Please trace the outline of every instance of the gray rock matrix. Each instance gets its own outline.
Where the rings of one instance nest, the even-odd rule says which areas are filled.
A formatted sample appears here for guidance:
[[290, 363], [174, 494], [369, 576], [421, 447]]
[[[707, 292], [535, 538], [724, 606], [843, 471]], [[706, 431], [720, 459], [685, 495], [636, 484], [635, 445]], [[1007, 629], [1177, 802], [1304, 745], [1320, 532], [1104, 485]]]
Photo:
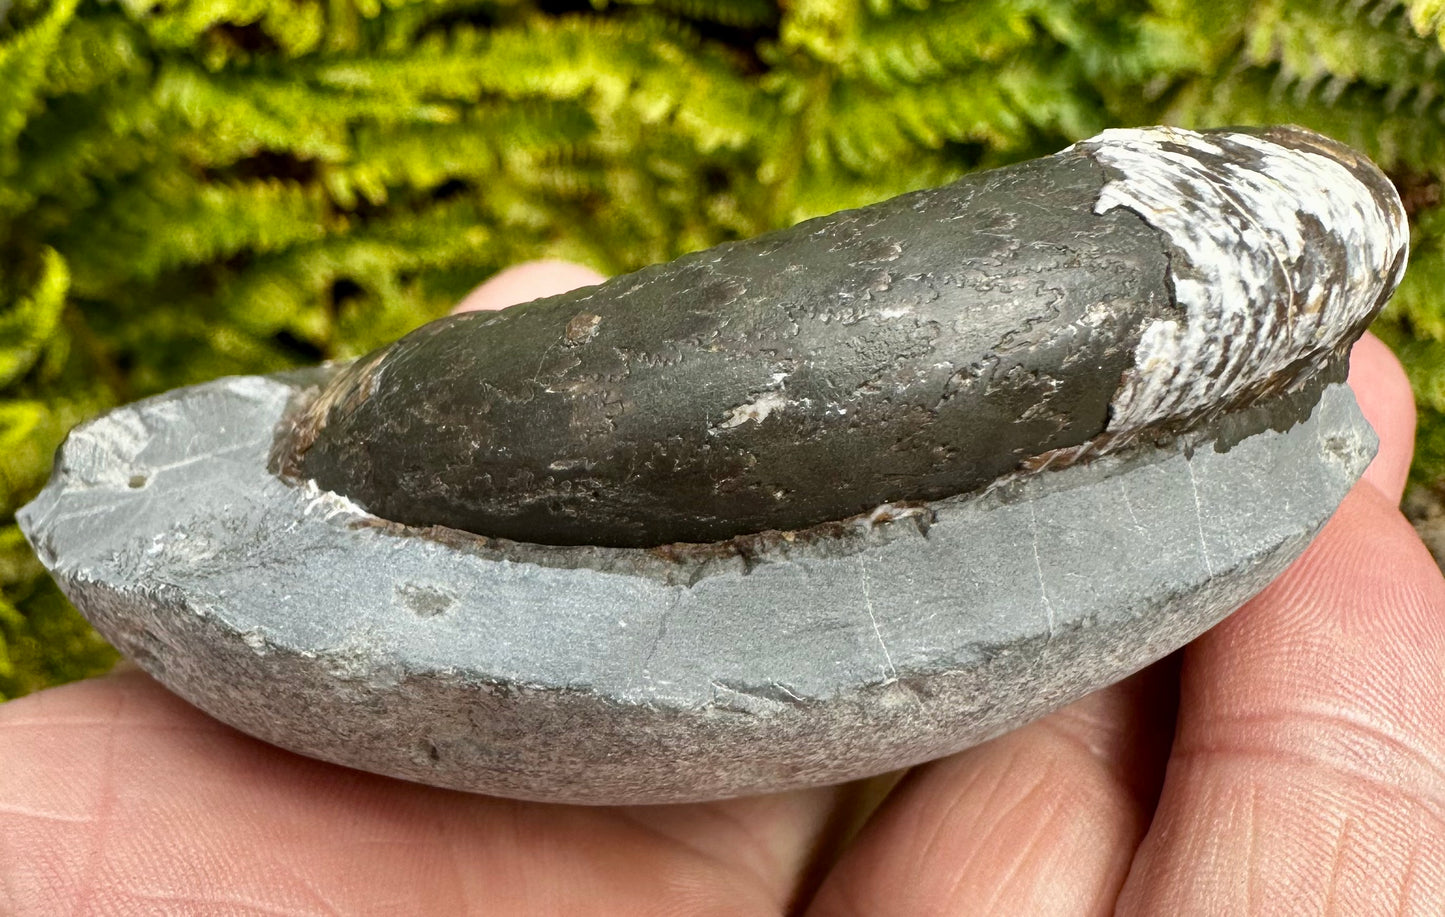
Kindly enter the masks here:
[[571, 549], [437, 538], [377, 521], [337, 495], [285, 482], [267, 470], [274, 431], [299, 387], [283, 378], [231, 378], [137, 403], [77, 428], [63, 448], [51, 484], [20, 516], [25, 531], [72, 601], [127, 655], [194, 705], [256, 737], [320, 759], [431, 784], [529, 799], [606, 804], [700, 800], [842, 781], [932, 759], [987, 739], [1123, 677], [1192, 639], [1268, 583], [1322, 526], [1374, 453], [1375, 438], [1344, 385], [1329, 385], [1309, 419], [1285, 432], [1264, 430], [1227, 449], [1149, 450], [1023, 478], [978, 496], [937, 501], [922, 515], [879, 513], [812, 540], [774, 539], [749, 556], [663, 556], [641, 549]]

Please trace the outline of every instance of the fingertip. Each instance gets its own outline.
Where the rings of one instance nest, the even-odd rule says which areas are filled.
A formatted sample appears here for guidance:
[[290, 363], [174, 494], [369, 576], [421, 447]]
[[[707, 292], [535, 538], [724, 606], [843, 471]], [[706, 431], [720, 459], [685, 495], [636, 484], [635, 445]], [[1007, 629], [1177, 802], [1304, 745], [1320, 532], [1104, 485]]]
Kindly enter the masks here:
[[504, 269], [470, 292], [453, 310], [453, 314], [474, 311], [495, 311], [516, 304], [567, 292], [580, 287], [594, 285], [606, 279], [603, 275], [584, 265], [558, 259], [548, 259], [524, 262]]
[[1304, 910], [1323, 913], [1414, 913], [1419, 902], [1445, 900], [1445, 872], [1419, 864], [1445, 862], [1439, 823], [1439, 776], [1445, 756], [1445, 719], [1438, 699], [1445, 694], [1445, 580], [1395, 505], [1374, 487], [1362, 484], [1353, 489], [1312, 546], [1271, 586], [1185, 650], [1178, 724], [1164, 791], [1119, 903], [1119, 913], [1255, 913], [1259, 901], [1296, 900]]
[[1367, 333], [1356, 343], [1351, 353], [1349, 381], [1363, 414], [1377, 433], [1380, 441], [1379, 451], [1363, 476], [1393, 502], [1398, 503], [1403, 493], [1414, 450], [1416, 410], [1409, 382], [1402, 366], [1389, 347], [1374, 335]]

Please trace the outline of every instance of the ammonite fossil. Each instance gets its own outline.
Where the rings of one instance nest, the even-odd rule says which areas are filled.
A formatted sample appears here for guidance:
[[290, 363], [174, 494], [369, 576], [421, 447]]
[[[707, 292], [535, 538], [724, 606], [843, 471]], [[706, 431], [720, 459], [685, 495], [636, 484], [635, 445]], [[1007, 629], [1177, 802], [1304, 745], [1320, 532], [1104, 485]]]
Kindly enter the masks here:
[[1371, 458], [1375, 441], [1343, 383], [1347, 350], [1395, 289], [1405, 267], [1408, 232], [1397, 193], [1373, 164], [1338, 143], [1295, 127], [1201, 132], [1153, 128], [1109, 131], [1057, 154], [693, 254], [591, 287], [503, 311], [442, 319], [353, 364], [279, 376], [223, 379], [126, 407], [76, 429], [61, 451], [51, 484], [20, 516], [31, 541], [71, 598], [110, 640], [183, 697], [242, 730], [306, 754], [408, 779], [524, 798], [600, 803], [682, 801], [841, 781], [927, 760], [983, 740], [1124, 676], [1190, 640], [1260, 589], [1306, 546]]

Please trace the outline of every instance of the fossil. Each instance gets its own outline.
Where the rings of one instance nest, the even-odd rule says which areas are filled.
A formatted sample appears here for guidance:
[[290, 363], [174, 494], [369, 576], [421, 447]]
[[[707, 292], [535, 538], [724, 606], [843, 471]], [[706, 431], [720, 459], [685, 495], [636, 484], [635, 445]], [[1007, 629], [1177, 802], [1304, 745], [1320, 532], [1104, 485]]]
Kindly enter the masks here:
[[1343, 383], [1348, 349], [1400, 282], [1409, 235], [1391, 183], [1358, 153], [1297, 127], [1201, 132], [1152, 128], [1108, 131], [1057, 154], [702, 252], [524, 307], [439, 320], [352, 364], [278, 376], [225, 379], [128, 406], [78, 428], [63, 447], [50, 485], [20, 516], [29, 539], [67, 593], [109, 639], [183, 697], [242, 730], [305, 754], [408, 779], [524, 798], [612, 804], [714, 798], [850, 779], [945, 755], [1018, 725], [1128, 674], [1190, 640], [1254, 594], [1305, 547], [1374, 454], [1374, 439]]
[[1405, 232], [1390, 184], [1371, 166], [1321, 138], [1291, 129], [1256, 134], [1109, 133], [1060, 154], [698, 253], [581, 291], [494, 314], [475, 313], [430, 324], [348, 369], [322, 394], [298, 432], [296, 471], [398, 523], [437, 524], [529, 542], [645, 547], [676, 542], [708, 542], [770, 529], [794, 530], [863, 513], [884, 502], [930, 500], [975, 491], [1040, 454], [1115, 448], [1133, 439], [1188, 428], [1266, 392], [1294, 387], [1358, 334], [1391, 291], [1404, 262]]

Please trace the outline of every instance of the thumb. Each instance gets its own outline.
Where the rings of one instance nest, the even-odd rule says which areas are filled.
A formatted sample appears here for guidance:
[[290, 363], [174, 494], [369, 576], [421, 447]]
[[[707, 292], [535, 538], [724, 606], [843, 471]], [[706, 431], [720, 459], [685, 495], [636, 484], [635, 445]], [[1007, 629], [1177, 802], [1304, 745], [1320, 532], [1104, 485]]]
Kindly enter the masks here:
[[573, 262], [558, 260], [539, 260], [526, 262], [506, 268], [472, 291], [454, 308], [453, 313], [500, 310], [512, 305], [562, 293], [581, 287], [600, 283], [607, 278], [592, 269]]

